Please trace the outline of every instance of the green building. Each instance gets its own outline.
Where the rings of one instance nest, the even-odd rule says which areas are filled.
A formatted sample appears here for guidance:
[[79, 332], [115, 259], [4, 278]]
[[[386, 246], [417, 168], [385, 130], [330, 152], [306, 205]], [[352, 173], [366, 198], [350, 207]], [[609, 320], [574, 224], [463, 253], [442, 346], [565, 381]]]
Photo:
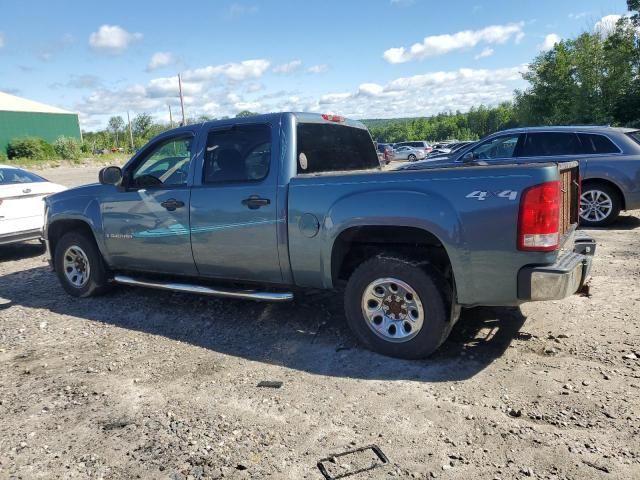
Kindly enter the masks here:
[[51, 143], [61, 136], [81, 138], [78, 115], [59, 108], [0, 92], [0, 153], [6, 153], [7, 144], [13, 139], [31, 136], [41, 138]]

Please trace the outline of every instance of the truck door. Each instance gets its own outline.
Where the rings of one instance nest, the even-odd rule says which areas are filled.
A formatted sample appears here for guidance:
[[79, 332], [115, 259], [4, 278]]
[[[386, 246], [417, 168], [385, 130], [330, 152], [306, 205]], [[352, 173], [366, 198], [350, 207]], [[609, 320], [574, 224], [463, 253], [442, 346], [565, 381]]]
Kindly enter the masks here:
[[278, 216], [276, 206], [277, 169], [272, 158], [272, 145], [277, 145], [278, 127], [265, 123], [242, 123], [231, 126], [214, 128], [202, 135], [207, 139], [203, 149], [202, 168], [197, 171], [192, 190], [190, 207], [192, 251], [197, 268], [201, 275], [236, 280], [275, 283], [282, 283], [277, 240]]
[[101, 207], [106, 248], [115, 269], [186, 275], [193, 275], [197, 273], [191, 252], [189, 222], [189, 209], [190, 191], [188, 183], [194, 139], [191, 133], [182, 133], [176, 136], [166, 137], [147, 147], [141, 156], [124, 171], [123, 188], [115, 190], [101, 199]]

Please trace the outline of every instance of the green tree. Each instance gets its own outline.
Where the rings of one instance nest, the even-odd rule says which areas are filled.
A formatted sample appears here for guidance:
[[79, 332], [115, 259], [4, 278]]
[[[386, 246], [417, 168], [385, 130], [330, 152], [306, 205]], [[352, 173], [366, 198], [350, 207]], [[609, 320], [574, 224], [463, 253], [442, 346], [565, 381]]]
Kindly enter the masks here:
[[117, 149], [119, 146], [119, 134], [123, 131], [125, 124], [124, 119], [120, 116], [114, 116], [109, 119], [108, 128], [114, 133], [115, 139], [115, 145]]
[[148, 140], [150, 131], [153, 124], [153, 120], [150, 114], [144, 113], [140, 113], [133, 119], [132, 124], [132, 130], [133, 134], [136, 139], [140, 138], [143, 139]]
[[246, 110], [239, 112], [236, 116], [236, 118], [242, 118], [254, 116], [259, 115], [259, 113], [253, 112]]

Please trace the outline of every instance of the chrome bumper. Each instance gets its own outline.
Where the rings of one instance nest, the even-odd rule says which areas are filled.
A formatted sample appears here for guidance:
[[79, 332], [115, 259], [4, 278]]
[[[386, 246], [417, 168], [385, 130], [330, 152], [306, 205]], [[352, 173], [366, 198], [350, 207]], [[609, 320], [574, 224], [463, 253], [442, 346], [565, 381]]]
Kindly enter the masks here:
[[525, 301], [559, 300], [579, 292], [589, 280], [593, 257], [596, 247], [595, 241], [590, 237], [579, 231], [575, 237], [574, 250], [563, 255], [552, 265], [523, 267], [518, 274], [518, 296], [520, 300]]

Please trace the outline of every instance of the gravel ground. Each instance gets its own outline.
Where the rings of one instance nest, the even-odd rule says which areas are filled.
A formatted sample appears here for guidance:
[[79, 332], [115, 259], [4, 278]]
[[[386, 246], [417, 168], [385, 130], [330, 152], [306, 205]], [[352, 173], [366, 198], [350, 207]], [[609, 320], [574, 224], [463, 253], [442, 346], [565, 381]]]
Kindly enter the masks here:
[[[341, 302], [331, 296], [300, 298], [288, 305], [269, 305], [121, 287], [105, 297], [80, 300], [67, 297], [46, 265], [38, 243], [0, 248], [0, 478], [322, 479], [317, 462], [336, 453], [377, 444], [390, 460], [386, 465], [348, 478], [359, 479], [404, 478], [480, 479], [511, 478], [640, 479], [640, 256], [639, 252], [640, 210], [624, 215], [612, 229], [590, 231], [599, 240], [590, 297], [576, 296], [564, 301], [527, 304], [520, 309], [482, 308], [465, 311], [450, 338], [433, 358], [423, 361], [403, 361], [383, 357], [359, 348], [345, 326]], [[334, 476], [379, 462], [368, 451], [325, 462]], [[97, 168], [67, 168], [42, 172], [53, 181], [74, 184], [95, 180]], [[283, 382], [281, 388], [258, 388], [263, 380]]]

